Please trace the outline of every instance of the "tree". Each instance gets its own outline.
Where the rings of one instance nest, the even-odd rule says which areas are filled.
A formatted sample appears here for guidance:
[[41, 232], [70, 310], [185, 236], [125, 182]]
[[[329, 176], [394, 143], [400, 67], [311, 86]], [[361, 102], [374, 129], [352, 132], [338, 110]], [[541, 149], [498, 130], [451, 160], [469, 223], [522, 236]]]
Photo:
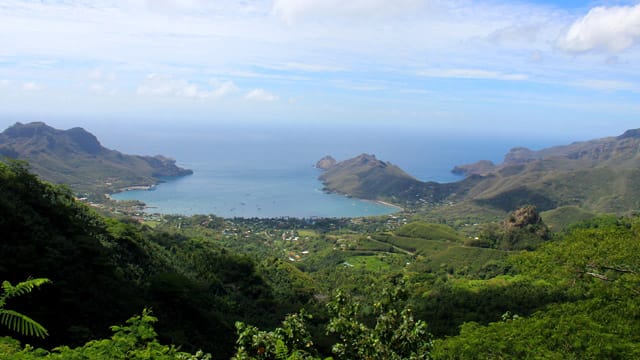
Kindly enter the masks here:
[[34, 289], [50, 282], [50, 280], [43, 278], [30, 279], [21, 282], [14, 286], [7, 281], [2, 282], [2, 288], [3, 292], [0, 298], [0, 323], [12, 330], [24, 335], [35, 336], [43, 338], [48, 335], [47, 330], [37, 322], [29, 317], [23, 314], [13, 310], [5, 309], [6, 304], [9, 299], [30, 293]]
[[113, 335], [107, 339], [91, 340], [81, 347], [73, 348], [66, 346], [55, 347], [51, 352], [25, 344], [23, 348], [18, 341], [7, 337], [0, 338], [0, 359], [25, 360], [45, 359], [52, 360], [84, 360], [88, 359], [105, 360], [152, 360], [211, 360], [211, 355], [198, 350], [195, 354], [181, 352], [175, 345], [164, 345], [159, 342], [153, 325], [157, 320], [148, 309], [144, 309], [141, 315], [134, 316], [128, 320], [125, 325], [112, 326]]
[[339, 340], [333, 347], [332, 352], [340, 359], [377, 359], [398, 360], [402, 359], [421, 360], [431, 359], [432, 339], [427, 330], [427, 324], [421, 320], [416, 321], [413, 317], [411, 308], [399, 306], [408, 298], [406, 291], [401, 285], [396, 287], [383, 289], [382, 299], [374, 304], [375, 326], [371, 328], [359, 320], [359, 305], [350, 298], [339, 291], [332, 302], [327, 305], [333, 316], [327, 326], [327, 332], [338, 336]]
[[[332, 316], [326, 328], [328, 335], [336, 335], [338, 340], [331, 349], [337, 359], [399, 360], [403, 359], [418, 360], [426, 360], [431, 358], [432, 341], [425, 322], [414, 320], [411, 309], [402, 305], [406, 302], [407, 292], [400, 286], [382, 290], [382, 299], [374, 304], [375, 326], [371, 328], [363, 322], [359, 304], [339, 290], [334, 299], [326, 305]], [[318, 352], [313, 347], [310, 335], [306, 328], [305, 319], [311, 318], [302, 311], [301, 313], [287, 316], [280, 327], [268, 332], [259, 330], [255, 327], [239, 322], [235, 324], [238, 334], [236, 360], [262, 359], [285, 360], [319, 359]]]
[[309, 319], [312, 317], [302, 311], [297, 314], [288, 315], [282, 323], [282, 326], [268, 332], [259, 330], [256, 327], [239, 322], [235, 323], [238, 335], [237, 346], [237, 352], [233, 359], [240, 360], [258, 359], [291, 360], [313, 359], [318, 358], [313, 355], [311, 336], [306, 328], [305, 319]]

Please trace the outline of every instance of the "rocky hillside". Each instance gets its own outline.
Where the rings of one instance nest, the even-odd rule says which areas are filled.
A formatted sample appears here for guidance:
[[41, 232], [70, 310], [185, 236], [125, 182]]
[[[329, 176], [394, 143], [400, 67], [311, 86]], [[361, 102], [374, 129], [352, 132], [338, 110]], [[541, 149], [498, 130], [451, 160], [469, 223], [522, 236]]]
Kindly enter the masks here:
[[433, 182], [421, 182], [394, 165], [377, 159], [372, 155], [364, 154], [329, 167], [319, 178], [325, 185], [325, 190], [367, 199], [389, 200], [404, 205], [435, 205], [444, 203], [448, 204], [446, 209], [439, 209], [451, 216], [465, 216], [471, 212], [478, 214], [488, 211], [509, 212], [526, 205], [535, 205], [539, 210], [544, 211], [569, 206], [592, 212], [628, 213], [640, 209], [640, 129], [627, 131], [621, 135], [548, 148], [536, 151], [521, 147], [512, 149], [499, 165], [485, 160], [472, 164], [458, 166], [452, 171], [466, 175], [466, 179], [453, 183], [441, 184]]
[[448, 184], [441, 184], [434, 182], [423, 182], [410, 175], [394, 164], [377, 159], [374, 155], [362, 154], [353, 158], [336, 163], [320, 175], [319, 179], [323, 182], [325, 191], [342, 194], [364, 199], [392, 201], [397, 204], [406, 205], [415, 205], [439, 203], [448, 197], [454, 196], [459, 192], [463, 193], [479, 179], [475, 175], [460, 182]]
[[536, 151], [521, 147], [512, 149], [505, 157], [501, 164], [491, 166], [487, 161], [456, 167], [455, 171], [468, 175], [482, 175], [482, 180], [464, 197], [479, 204], [509, 211], [526, 204], [533, 204], [542, 210], [548, 210], [563, 206], [578, 206], [592, 211], [622, 213], [637, 209], [640, 205], [640, 129], [626, 131], [620, 136], [573, 143], [569, 145], [552, 147]]
[[325, 156], [316, 163], [315, 167], [322, 170], [327, 170], [335, 165], [336, 165], [337, 162], [333, 157], [329, 156]]
[[147, 186], [155, 184], [165, 177], [180, 176], [192, 174], [191, 170], [176, 167], [175, 160], [160, 155], [154, 156], [146, 156], [128, 155], [103, 147], [94, 135], [81, 128], [62, 130], [55, 129], [41, 122], [25, 124], [17, 123], [0, 134], [0, 156], [28, 161], [33, 172], [48, 181], [67, 184], [75, 191], [81, 193], [95, 193], [110, 192], [132, 186]]

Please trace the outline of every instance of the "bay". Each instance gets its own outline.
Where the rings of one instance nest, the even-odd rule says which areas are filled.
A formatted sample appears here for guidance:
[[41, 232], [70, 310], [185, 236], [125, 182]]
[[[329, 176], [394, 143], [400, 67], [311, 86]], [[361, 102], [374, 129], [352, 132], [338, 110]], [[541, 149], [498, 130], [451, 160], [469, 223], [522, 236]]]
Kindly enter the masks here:
[[381, 128], [318, 127], [214, 125], [182, 126], [167, 124], [161, 124], [143, 131], [119, 132], [117, 137], [105, 130], [100, 136], [105, 145], [128, 153], [145, 154], [161, 154], [176, 158], [179, 165], [194, 170], [194, 175], [166, 181], [151, 191], [129, 191], [112, 195], [116, 200], [136, 199], [144, 202], [150, 207], [146, 211], [170, 214], [212, 214], [225, 217], [350, 217], [391, 214], [398, 209], [378, 203], [322, 192], [322, 184], [316, 179], [321, 172], [312, 166], [323, 156], [330, 155], [342, 160], [364, 153], [375, 154], [379, 159], [392, 162], [420, 180], [444, 182], [455, 181], [461, 179], [449, 171], [455, 166], [484, 159], [500, 162], [505, 153], [513, 146], [526, 146], [538, 148], [560, 143], [557, 138], [538, 139], [518, 138], [511, 136], [476, 137], [471, 134], [453, 134], [411, 129]]

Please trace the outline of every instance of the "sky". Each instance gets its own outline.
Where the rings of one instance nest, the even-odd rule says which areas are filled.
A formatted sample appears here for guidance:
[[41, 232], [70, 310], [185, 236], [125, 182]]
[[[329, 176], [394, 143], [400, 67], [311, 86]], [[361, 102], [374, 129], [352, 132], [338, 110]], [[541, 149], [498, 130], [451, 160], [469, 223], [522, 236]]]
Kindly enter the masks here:
[[483, 134], [575, 134], [582, 137], [616, 135], [627, 129], [640, 127], [640, 1], [463, 0], [0, 0], [0, 127], [5, 128], [17, 121], [39, 120], [64, 126], [136, 124], [267, 124], [314, 126], [388, 126]]

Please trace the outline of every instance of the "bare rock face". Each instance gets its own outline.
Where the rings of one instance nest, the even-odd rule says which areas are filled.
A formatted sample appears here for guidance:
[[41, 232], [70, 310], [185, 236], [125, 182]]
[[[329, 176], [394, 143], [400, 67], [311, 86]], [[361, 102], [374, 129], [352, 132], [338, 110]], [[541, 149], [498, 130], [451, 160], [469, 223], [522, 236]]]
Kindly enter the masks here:
[[326, 170], [334, 166], [337, 162], [333, 157], [329, 156], [325, 156], [316, 163], [315, 167], [319, 169]]
[[518, 209], [513, 212], [505, 222], [505, 229], [510, 230], [514, 228], [524, 228], [531, 225], [539, 225], [543, 222], [535, 206], [528, 205]]

